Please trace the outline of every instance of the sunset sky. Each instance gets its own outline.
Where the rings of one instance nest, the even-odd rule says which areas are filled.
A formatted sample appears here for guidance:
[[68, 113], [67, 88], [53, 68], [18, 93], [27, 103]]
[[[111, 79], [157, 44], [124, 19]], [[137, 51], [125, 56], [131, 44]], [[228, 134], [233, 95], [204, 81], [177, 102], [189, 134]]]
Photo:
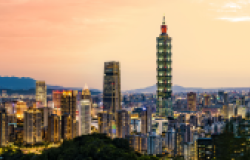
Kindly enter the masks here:
[[0, 0], [0, 76], [8, 76], [29, 77], [39, 80], [45, 80], [47, 84], [69, 87], [82, 87], [86, 82], [90, 88], [102, 89], [104, 61], [119, 61], [121, 68], [121, 90], [136, 89], [154, 85], [156, 81], [156, 38], [160, 33], [160, 27], [164, 13], [168, 27], [168, 35], [172, 37], [173, 85], [180, 85], [186, 87], [202, 87], [206, 88], [221, 87], [250, 87], [250, 0]]

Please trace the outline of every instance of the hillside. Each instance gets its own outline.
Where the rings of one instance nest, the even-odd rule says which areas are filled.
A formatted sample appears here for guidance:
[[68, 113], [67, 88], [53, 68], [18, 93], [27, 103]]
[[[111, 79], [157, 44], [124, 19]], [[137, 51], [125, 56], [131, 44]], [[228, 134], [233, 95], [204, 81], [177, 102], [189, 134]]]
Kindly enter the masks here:
[[[7, 93], [10, 94], [16, 93], [21, 94], [34, 94], [35, 92], [36, 84], [36, 80], [29, 77], [13, 77], [15, 76], [9, 77], [1, 77], [0, 75], [0, 90], [7, 90]], [[52, 91], [53, 90], [77, 90], [81, 91], [83, 89], [80, 87], [69, 87], [57, 86], [46, 84], [47, 86], [47, 92], [49, 95]], [[93, 95], [97, 93], [100, 93], [101, 91], [97, 89], [90, 89], [91, 93], [93, 93]]]
[[109, 139], [106, 135], [102, 134], [93, 134], [91, 135], [86, 135], [78, 137], [72, 140], [67, 141], [65, 140], [61, 146], [57, 148], [51, 148], [47, 150], [43, 151], [42, 155], [37, 155], [31, 154], [25, 155], [20, 152], [20, 150], [14, 152], [9, 150], [2, 155], [3, 158], [7, 160], [64, 160], [160, 160], [156, 157], [145, 156], [135, 152], [134, 150], [129, 147], [129, 142], [125, 139]]

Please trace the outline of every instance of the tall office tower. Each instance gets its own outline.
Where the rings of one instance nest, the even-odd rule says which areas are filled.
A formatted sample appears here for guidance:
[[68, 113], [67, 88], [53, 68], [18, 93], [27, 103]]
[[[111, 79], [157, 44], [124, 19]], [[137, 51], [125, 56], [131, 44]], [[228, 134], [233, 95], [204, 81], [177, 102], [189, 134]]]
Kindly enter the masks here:
[[131, 119], [129, 112], [125, 110], [119, 110], [118, 112], [117, 110], [117, 114], [116, 127], [117, 125], [116, 136], [118, 138], [125, 138], [125, 135], [130, 135], [131, 129], [130, 127]]
[[171, 70], [172, 70], [171, 66], [172, 62], [171, 57], [172, 53], [171, 52], [171, 37], [168, 36], [167, 31], [167, 27], [165, 24], [165, 17], [164, 15], [163, 20], [161, 27], [161, 33], [157, 39], [157, 100], [156, 115], [159, 117], [165, 117], [172, 116], [171, 100], [172, 88], [171, 90], [172, 83], [171, 81], [172, 77]]
[[113, 117], [114, 117], [112, 113], [104, 111], [103, 113], [98, 113], [98, 133], [103, 133], [108, 134], [106, 135], [112, 138], [115, 137], [116, 133], [116, 127], [114, 119], [113, 121]]
[[48, 141], [51, 142], [59, 142], [60, 140], [60, 117], [55, 114], [53, 114], [49, 116], [48, 121], [49, 122], [48, 125]]
[[74, 123], [73, 117], [69, 114], [66, 113], [62, 115], [61, 120], [61, 138], [64, 139], [72, 139], [76, 137], [76, 123]]
[[47, 132], [48, 124], [48, 118], [53, 112], [52, 108], [44, 107], [43, 108], [39, 108], [39, 109], [41, 112], [43, 116], [42, 117], [42, 124], [43, 126], [46, 130]]
[[228, 105], [229, 104], [228, 97], [228, 93], [226, 92], [224, 92], [224, 105]]
[[36, 81], [36, 101], [41, 103], [41, 105], [44, 105], [42, 106], [47, 107], [47, 87], [45, 83], [45, 81]]
[[33, 144], [42, 142], [42, 114], [40, 110], [36, 108], [32, 108], [27, 111], [24, 112], [24, 116], [23, 137], [23, 141], [27, 144]]
[[210, 96], [208, 95], [204, 95], [204, 106], [206, 106], [210, 105]]
[[71, 91], [63, 91], [63, 93], [61, 97], [61, 112], [62, 116], [64, 114], [70, 114], [71, 118], [74, 120], [76, 120], [76, 107], [77, 103], [76, 105], [78, 91], [73, 91], [69, 90]]
[[0, 146], [3, 147], [7, 146], [8, 144], [8, 114], [4, 111], [6, 110], [2, 110], [0, 113]]
[[188, 105], [187, 103], [188, 107], [187, 105], [189, 111], [196, 111], [196, 93], [192, 92], [188, 93], [187, 94], [187, 101]]
[[16, 107], [16, 115], [18, 120], [22, 121], [24, 116], [24, 112], [27, 111], [27, 107], [26, 102], [20, 101], [18, 101]]
[[62, 92], [58, 91], [53, 91], [52, 95], [52, 99], [54, 104], [54, 112], [52, 113], [59, 115], [57, 116], [61, 116], [61, 102]]
[[91, 103], [89, 99], [84, 99], [80, 101], [79, 113], [80, 125], [80, 135], [87, 135], [91, 133]]
[[224, 102], [224, 90], [219, 90], [218, 93], [218, 97], [220, 102]]
[[104, 77], [103, 96], [103, 110], [106, 111], [113, 113], [114, 117], [115, 117], [116, 110], [117, 111], [121, 109], [121, 92], [120, 77], [120, 73], [119, 62], [115, 62], [114, 61], [110, 62], [105, 62], [104, 67]]
[[143, 107], [143, 109], [140, 114], [141, 120], [141, 133], [146, 135], [146, 134], [151, 132], [152, 130], [152, 110], [150, 106], [146, 107]]

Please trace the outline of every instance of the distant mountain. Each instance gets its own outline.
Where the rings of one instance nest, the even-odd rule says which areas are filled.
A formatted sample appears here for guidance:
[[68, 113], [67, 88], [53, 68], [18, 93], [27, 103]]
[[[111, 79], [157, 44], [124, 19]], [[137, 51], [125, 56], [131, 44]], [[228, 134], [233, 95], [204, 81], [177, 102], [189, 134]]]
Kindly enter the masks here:
[[14, 90], [21, 89], [30, 89], [35, 88], [36, 84], [36, 81], [34, 79], [27, 77], [1, 77], [0, 75], [0, 89], [10, 89]]
[[[36, 87], [36, 80], [33, 79], [29, 77], [13, 77], [15, 76], [9, 77], [1, 77], [0, 75], [0, 89], [4, 89], [19, 90], [26, 90], [35, 89]], [[47, 89], [54, 90], [73, 90], [82, 90], [82, 88], [80, 87], [70, 87], [56, 86], [47, 84]], [[96, 89], [90, 89], [91, 92], [101, 92], [100, 90]]]
[[[227, 91], [232, 90], [250, 90], [250, 87], [236, 87], [220, 88], [207, 88], [209, 89], [204, 88], [188, 87], [184, 87], [176, 85], [175, 84], [172, 88], [173, 92], [187, 92], [185, 91], [191, 92], [189, 91], [198, 92], [210, 91], [214, 90], [212, 91], [219, 90], [223, 90]], [[152, 86], [140, 89], [128, 90], [122, 92], [126, 93], [156, 93], [157, 87], [158, 86], [154, 85]]]

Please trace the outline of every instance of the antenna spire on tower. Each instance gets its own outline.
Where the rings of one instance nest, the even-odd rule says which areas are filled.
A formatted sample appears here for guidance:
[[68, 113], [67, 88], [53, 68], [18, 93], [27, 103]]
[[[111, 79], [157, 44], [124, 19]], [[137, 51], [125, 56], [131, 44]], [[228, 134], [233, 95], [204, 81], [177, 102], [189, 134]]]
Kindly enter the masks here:
[[165, 12], [163, 16], [163, 20], [162, 24], [165, 25]]
[[84, 90], [88, 89], [88, 87], [86, 83], [85, 82]]

